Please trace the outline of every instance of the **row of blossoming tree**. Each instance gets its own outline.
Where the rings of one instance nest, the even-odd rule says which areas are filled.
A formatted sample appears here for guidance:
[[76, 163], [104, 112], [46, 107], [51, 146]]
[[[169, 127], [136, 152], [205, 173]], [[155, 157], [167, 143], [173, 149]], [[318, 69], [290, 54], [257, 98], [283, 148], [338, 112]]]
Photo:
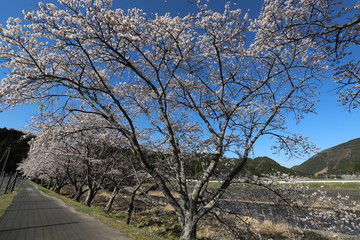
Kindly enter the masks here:
[[[296, 154], [306, 153], [314, 149], [304, 136], [286, 133], [286, 118], [302, 119], [304, 115], [315, 111], [317, 89], [335, 70], [334, 79], [344, 85], [341, 91], [344, 101], [356, 105], [358, 100], [359, 72], [357, 58], [347, 62], [349, 46], [359, 45], [359, 3], [346, 9], [330, 0], [265, 0], [259, 16], [254, 19], [227, 4], [223, 13], [215, 12], [199, 2], [197, 13], [184, 16], [161, 15], [147, 16], [141, 9], [111, 9], [112, 0], [59, 0], [58, 5], [39, 3], [39, 9], [32, 12], [24, 12], [24, 20], [11, 18], [0, 32], [0, 51], [1, 67], [9, 69], [8, 75], [0, 81], [0, 99], [3, 109], [26, 103], [38, 103], [44, 128], [32, 145], [29, 159], [22, 165], [23, 172], [53, 176], [76, 175], [78, 187], [85, 181], [90, 189], [88, 196], [91, 201], [91, 191], [96, 192], [102, 181], [103, 173], [112, 174], [126, 160], [113, 152], [122, 149], [128, 149], [146, 172], [159, 184], [169, 204], [174, 208], [182, 228], [181, 239], [195, 239], [198, 221], [209, 213], [244, 167], [256, 142], [265, 135], [274, 136], [277, 149]], [[236, 154], [240, 161], [236, 161], [222, 177], [217, 190], [207, 191], [208, 183], [228, 153]], [[208, 159], [202, 163], [202, 170], [196, 182], [189, 186], [185, 169], [197, 153], [207, 153]], [[148, 150], [162, 153], [162, 158], [157, 161], [148, 158]], [[78, 118], [76, 128], [72, 129], [73, 118]], [[81, 124], [87, 120], [92, 124]]]
[[[77, 201], [86, 193], [86, 197], [84, 203], [89, 206], [100, 189], [112, 190], [111, 196], [105, 208], [106, 212], [110, 210], [115, 198], [120, 190], [129, 194], [129, 189], [134, 188], [130, 193], [133, 197], [129, 204], [129, 208], [133, 205], [135, 193], [148, 176], [140, 167], [138, 163], [129, 150], [119, 132], [112, 130], [104, 120], [95, 115], [90, 115], [82, 113], [78, 113], [55, 125], [52, 123], [43, 124], [35, 139], [30, 142], [30, 150], [27, 158], [20, 164], [18, 168], [24, 175], [39, 179], [51, 189], [58, 193], [65, 186], [73, 190], [72, 198]], [[128, 223], [130, 221], [132, 209], [130, 209], [128, 215]]]

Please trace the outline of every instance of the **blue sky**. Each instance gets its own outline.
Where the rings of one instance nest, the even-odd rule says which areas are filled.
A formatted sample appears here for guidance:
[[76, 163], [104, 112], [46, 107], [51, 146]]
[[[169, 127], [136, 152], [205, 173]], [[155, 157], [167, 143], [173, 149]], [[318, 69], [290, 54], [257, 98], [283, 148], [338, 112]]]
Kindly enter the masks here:
[[[359, 126], [360, 114], [360, 109], [356, 109], [349, 112], [347, 108], [343, 106], [337, 101], [334, 89], [336, 85], [331, 85], [327, 84], [321, 91], [320, 101], [317, 107], [318, 114], [307, 115], [299, 124], [295, 124], [290, 118], [288, 126], [290, 132], [297, 133], [301, 133], [305, 136], [309, 136], [312, 141], [322, 150], [336, 145], [352, 139], [360, 137], [360, 130]], [[113, 0], [114, 7], [118, 8], [120, 7], [125, 9], [135, 7], [144, 9], [148, 13], [157, 13], [162, 14], [166, 12], [170, 12], [176, 14], [184, 15], [195, 10], [195, 6], [188, 0]], [[23, 129], [30, 122], [31, 118], [36, 112], [36, 107], [32, 106], [22, 106], [15, 109], [0, 113], [0, 127]], [[10, 1], [4, 1], [0, 9], [0, 24], [5, 25], [7, 17], [21, 17], [23, 9], [30, 11], [37, 8], [38, 0], [12, 0]], [[253, 156], [267, 156], [272, 158], [281, 164], [288, 167], [302, 163], [307, 157], [303, 159], [290, 159], [286, 156], [278, 155], [273, 155], [270, 147], [271, 143], [271, 139], [263, 138], [256, 146]], [[250, 16], [255, 16], [258, 14], [262, 1], [258, 0], [246, 1], [248, 0], [238, 0], [232, 2], [233, 6], [243, 9], [246, 13], [250, 9]], [[226, 0], [211, 0], [209, 6], [219, 11], [223, 10]], [[351, 4], [356, 0], [344, 0], [345, 4]], [[355, 49], [354, 55], [360, 55], [360, 49]], [[57, 2], [54, 0], [45, 0], [42, 2]], [[4, 70], [0, 70], [0, 78], [3, 76]]]

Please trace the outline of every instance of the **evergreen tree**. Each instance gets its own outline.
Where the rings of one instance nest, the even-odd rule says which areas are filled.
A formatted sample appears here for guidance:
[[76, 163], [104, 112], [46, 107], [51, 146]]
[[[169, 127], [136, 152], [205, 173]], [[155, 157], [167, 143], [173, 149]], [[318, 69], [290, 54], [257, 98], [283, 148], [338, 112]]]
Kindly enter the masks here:
[[[27, 155], [29, 148], [28, 142], [34, 137], [30, 135], [26, 135], [24, 132], [14, 129], [0, 128], [0, 158], [5, 154], [7, 148], [10, 147], [10, 152], [5, 169], [5, 173], [10, 173], [15, 171], [17, 167], [17, 164], [21, 162]], [[4, 163], [5, 165], [5, 159], [0, 163], [1, 169]]]

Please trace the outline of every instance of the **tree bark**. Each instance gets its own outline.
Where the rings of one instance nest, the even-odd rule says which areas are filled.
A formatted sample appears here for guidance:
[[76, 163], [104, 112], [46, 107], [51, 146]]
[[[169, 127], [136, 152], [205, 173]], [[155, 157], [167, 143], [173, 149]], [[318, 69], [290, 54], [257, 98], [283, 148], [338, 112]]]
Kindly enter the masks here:
[[80, 202], [80, 200], [81, 196], [88, 190], [84, 191], [82, 190], [84, 185], [85, 184], [81, 184], [77, 189], [74, 196], [74, 200], [78, 202]]
[[180, 240], [196, 240], [197, 224], [197, 220], [194, 219], [190, 216], [186, 216], [184, 221], [180, 238]]
[[81, 191], [77, 191], [74, 196], [74, 200], [78, 202], [79, 202], [82, 195], [82, 191], [80, 190]]
[[130, 199], [128, 206], [126, 221], [127, 226], [128, 225], [130, 224], [133, 211], [134, 205], [135, 195], [137, 195], [133, 192]]
[[106, 213], [108, 213], [111, 209], [113, 203], [119, 191], [120, 190], [116, 187], [114, 187], [114, 189], [108, 202], [107, 203], [107, 204], [104, 210], [105, 210]]
[[86, 204], [84, 205], [90, 206], [92, 201], [94, 198], [97, 192], [97, 190], [96, 192], [93, 188], [89, 188], [87, 196], [84, 202]]
[[47, 188], [46, 186], [47, 189], [51, 189], [51, 187], [53, 183], [53, 179], [49, 179], [51, 180], [48, 182]]
[[59, 194], [61, 189], [61, 185], [57, 184], [54, 190], [55, 193]]
[[[128, 209], [126, 221], [126, 224], [129, 225], [131, 221], [134, 206], [135, 196], [136, 198], [136, 193], [139, 189], [145, 180], [144, 178], [141, 182], [139, 182], [133, 190], [131, 194], [131, 197], [128, 205]], [[156, 184], [156, 188], [158, 188], [158, 184]], [[150, 187], [152, 188], [155, 186]], [[149, 189], [148, 191], [150, 191]]]

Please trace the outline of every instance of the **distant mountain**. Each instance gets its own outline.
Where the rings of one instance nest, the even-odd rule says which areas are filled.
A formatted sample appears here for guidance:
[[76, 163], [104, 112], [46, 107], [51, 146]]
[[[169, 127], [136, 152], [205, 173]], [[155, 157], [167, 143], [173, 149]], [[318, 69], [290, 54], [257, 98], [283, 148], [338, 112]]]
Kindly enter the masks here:
[[[248, 160], [242, 172], [244, 172], [260, 176], [260, 175], [271, 174], [283, 173], [291, 175], [300, 175], [295, 171], [282, 166], [272, 159], [268, 157], [258, 157], [253, 159], [248, 159]], [[202, 175], [202, 162], [207, 159], [212, 159], [205, 154], [200, 154], [191, 161], [186, 170], [187, 176], [190, 178], [197, 178]], [[242, 159], [230, 158], [224, 158], [219, 164], [218, 170], [215, 172], [214, 176], [222, 176], [230, 171], [232, 166], [238, 163]]]
[[258, 158], [251, 159], [247, 162], [246, 169], [248, 171], [252, 173], [257, 175], [268, 174], [283, 173], [291, 175], [297, 175], [296, 171], [293, 170], [282, 166], [272, 159], [268, 157], [256, 157]]
[[293, 167], [292, 169], [296, 170], [296, 171], [311, 175], [334, 174], [345, 174], [360, 173], [360, 138], [358, 138], [322, 151], [315, 155], [305, 162], [298, 166]]

